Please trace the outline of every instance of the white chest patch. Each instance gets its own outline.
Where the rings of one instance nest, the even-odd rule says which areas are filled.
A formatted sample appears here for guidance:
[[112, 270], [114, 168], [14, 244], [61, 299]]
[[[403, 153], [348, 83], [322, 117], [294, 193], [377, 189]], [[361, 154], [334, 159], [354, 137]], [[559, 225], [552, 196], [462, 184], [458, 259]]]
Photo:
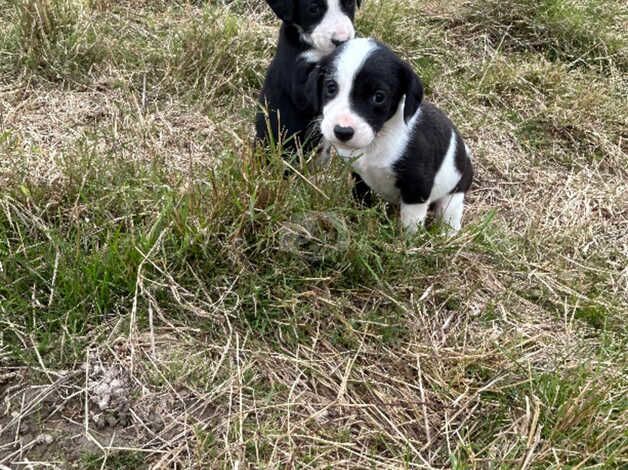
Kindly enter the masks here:
[[420, 108], [406, 125], [404, 118], [404, 99], [402, 99], [395, 115], [385, 125], [368, 147], [358, 150], [338, 149], [339, 156], [352, 161], [352, 166], [355, 172], [359, 174], [369, 187], [386, 200], [393, 203], [398, 203], [400, 198], [400, 192], [396, 185], [396, 176], [393, 168], [395, 163], [401, 158], [410, 138], [410, 131], [422, 114]]

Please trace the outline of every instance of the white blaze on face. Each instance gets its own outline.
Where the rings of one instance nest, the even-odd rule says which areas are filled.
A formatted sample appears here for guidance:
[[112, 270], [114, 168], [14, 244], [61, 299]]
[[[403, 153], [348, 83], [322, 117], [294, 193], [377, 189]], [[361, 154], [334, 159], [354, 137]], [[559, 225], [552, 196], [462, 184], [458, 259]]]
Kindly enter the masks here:
[[344, 42], [352, 39], [355, 35], [355, 30], [352, 21], [341, 8], [340, 0], [327, 0], [327, 10], [319, 23], [308, 36], [313, 46], [317, 49], [330, 54], [335, 48], [334, 40]]
[[[337, 95], [324, 105], [323, 112], [323, 118], [321, 124], [321, 130], [324, 137], [340, 150], [345, 149], [359, 149], [370, 145], [376, 135], [371, 126], [351, 108], [350, 96], [353, 88], [355, 78], [369, 56], [377, 47], [376, 43], [366, 38], [352, 40], [344, 46], [342, 51], [335, 61], [335, 72], [332, 78], [336, 81], [338, 88]], [[354, 129], [354, 135], [350, 140], [343, 142], [337, 139], [333, 129], [337, 126]]]

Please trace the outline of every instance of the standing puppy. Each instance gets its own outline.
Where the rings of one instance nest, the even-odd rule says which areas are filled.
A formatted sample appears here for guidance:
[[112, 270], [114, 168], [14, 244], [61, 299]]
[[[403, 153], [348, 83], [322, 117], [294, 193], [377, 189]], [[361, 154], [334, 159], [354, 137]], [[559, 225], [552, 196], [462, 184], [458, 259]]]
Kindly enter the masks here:
[[438, 214], [455, 234], [461, 227], [465, 193], [470, 187], [473, 175], [470, 153], [457, 130], [448, 118], [432, 104], [423, 101], [423, 87], [418, 77], [407, 63], [402, 61], [386, 46], [372, 39], [355, 39], [342, 45], [321, 64], [321, 76], [318, 85], [322, 98], [322, 114], [321, 130], [325, 139], [333, 144], [342, 158], [351, 159], [356, 183], [354, 194], [362, 200], [368, 200], [370, 189], [391, 202], [401, 204], [401, 224], [412, 233], [424, 223], [429, 206], [434, 204]]
[[283, 22], [280, 32], [276, 54], [268, 70], [259, 101], [262, 107], [267, 108], [268, 114], [261, 111], [256, 116], [256, 128], [257, 140], [265, 144], [282, 141], [284, 150], [291, 153], [301, 146], [306, 153], [315, 148], [320, 140], [320, 135], [311, 132], [313, 120], [319, 115], [319, 101], [306, 93], [306, 82], [319, 61], [334, 50], [340, 44], [353, 38], [355, 34], [353, 22], [357, 0], [266, 0], [268, 4]]

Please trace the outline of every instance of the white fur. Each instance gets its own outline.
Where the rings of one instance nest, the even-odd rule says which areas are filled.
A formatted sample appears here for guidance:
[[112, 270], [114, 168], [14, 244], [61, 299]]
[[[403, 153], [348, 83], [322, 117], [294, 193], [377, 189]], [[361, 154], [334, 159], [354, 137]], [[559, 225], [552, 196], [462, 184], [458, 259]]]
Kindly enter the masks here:
[[442, 218], [442, 221], [450, 227], [449, 233], [452, 235], [456, 233], [460, 230], [461, 226], [464, 207], [464, 193], [455, 193], [444, 197], [437, 201], [436, 209], [436, 213], [438, 217]]
[[[375, 136], [371, 126], [351, 109], [350, 100], [350, 94], [352, 90], [355, 77], [368, 57], [377, 47], [375, 42], [366, 38], [360, 38], [352, 41], [347, 44], [341, 54], [337, 57], [335, 62], [336, 72], [334, 76], [338, 86], [338, 94], [323, 107], [323, 119], [321, 123], [321, 130], [325, 138], [339, 148], [347, 147], [352, 148], [364, 148], [372, 142]], [[354, 136], [347, 142], [339, 141], [333, 132], [336, 125], [353, 128], [355, 132]]]
[[352, 167], [363, 178], [367, 185], [389, 202], [398, 203], [400, 196], [399, 190], [396, 186], [396, 178], [393, 170], [393, 166], [403, 153], [411, 136], [411, 130], [421, 115], [421, 109], [419, 109], [406, 125], [404, 118], [405, 99], [402, 99], [394, 116], [386, 122], [383, 128], [366, 148], [350, 150], [339, 148], [337, 153], [344, 158], [353, 160]]
[[355, 35], [355, 30], [352, 21], [342, 10], [340, 4], [340, 0], [327, 0], [327, 10], [319, 23], [310, 34], [302, 34], [302, 38], [316, 49], [327, 54], [332, 52], [336, 46], [332, 41], [335, 40], [344, 42], [352, 39]]
[[325, 57], [329, 54], [327, 53], [313, 48], [301, 53], [300, 57], [310, 63], [317, 63], [321, 61]]
[[429, 199], [432, 202], [447, 196], [457, 185], [462, 175], [458, 170], [455, 164], [455, 156], [457, 144], [457, 140], [456, 133], [452, 130], [448, 149], [439, 169], [435, 176], [433, 185]]
[[403, 228], [410, 234], [416, 233], [418, 227], [423, 225], [426, 217], [429, 206], [429, 203], [409, 204], [402, 203], [400, 209], [400, 217]]

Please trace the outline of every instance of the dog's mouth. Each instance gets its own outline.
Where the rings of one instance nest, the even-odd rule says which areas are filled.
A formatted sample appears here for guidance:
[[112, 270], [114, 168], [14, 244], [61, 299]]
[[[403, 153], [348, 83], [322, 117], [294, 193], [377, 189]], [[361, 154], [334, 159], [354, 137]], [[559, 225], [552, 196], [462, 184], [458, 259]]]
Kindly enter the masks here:
[[358, 153], [370, 147], [374, 140], [375, 139], [371, 139], [366, 142], [360, 138], [347, 141], [342, 141], [338, 139], [335, 135], [324, 135], [325, 139], [343, 156], [352, 157]]
[[337, 152], [339, 156], [346, 158], [353, 158], [359, 154], [366, 147], [358, 146], [354, 146], [350, 144], [339, 142], [335, 140], [331, 142]]
[[331, 40], [324, 40], [324, 41], [314, 37], [308, 33], [301, 33], [301, 40], [308, 45], [323, 55], [327, 55], [332, 53], [336, 49], [337, 45]]
[[342, 142], [334, 140], [333, 143], [334, 147], [335, 147], [340, 150], [347, 151], [351, 151], [358, 150], [363, 147], [361, 147], [349, 144], [350, 143]]
[[[355, 30], [348, 34], [346, 33], [335, 33], [331, 36], [327, 33], [322, 33], [315, 31], [306, 31], [300, 30], [300, 37], [303, 42], [311, 47], [324, 54], [331, 54], [339, 46], [355, 37]], [[340, 40], [335, 39], [336, 36], [341, 36], [344, 38]]]
[[336, 147], [348, 151], [353, 151], [358, 150], [365, 149], [371, 146], [378, 135], [376, 134], [369, 137], [363, 136], [358, 136], [348, 141], [342, 141], [338, 139], [334, 135], [331, 139], [327, 139]]

